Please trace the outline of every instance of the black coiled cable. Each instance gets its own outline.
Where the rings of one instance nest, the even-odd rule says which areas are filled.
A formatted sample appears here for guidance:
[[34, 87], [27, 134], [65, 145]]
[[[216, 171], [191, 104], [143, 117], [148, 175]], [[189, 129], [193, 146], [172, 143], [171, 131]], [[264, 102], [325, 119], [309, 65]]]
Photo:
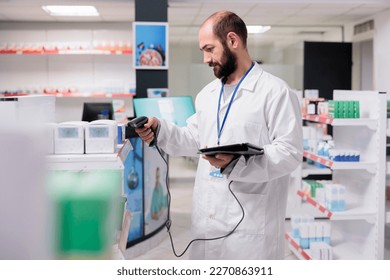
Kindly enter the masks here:
[[[165, 224], [166, 227], [169, 235], [172, 248], [173, 252], [176, 257], [182, 257], [186, 252], [189, 248], [192, 243], [196, 241], [210, 241], [217, 240], [228, 237], [229, 236], [234, 232], [241, 223], [245, 217], [245, 213], [244, 209], [242, 205], [236, 196], [233, 192], [231, 188], [231, 184], [234, 182], [232, 181], [231, 180], [228, 186], [230, 192], [233, 196], [239, 205], [242, 211], [242, 216], [240, 220], [237, 224], [230, 232], [225, 235], [213, 238], [199, 238], [191, 240], [185, 249], [181, 254], [177, 254], [174, 245], [173, 239], [170, 230], [172, 223], [170, 215], [170, 211], [171, 197], [170, 189], [168, 185], [168, 181], [169, 167], [167, 160], [164, 157], [159, 147], [155, 144], [155, 146], [161, 157], [164, 161], [167, 167], [166, 178], [166, 184], [168, 196], [168, 215], [167, 220]], [[155, 132], [152, 129], [153, 133]]]

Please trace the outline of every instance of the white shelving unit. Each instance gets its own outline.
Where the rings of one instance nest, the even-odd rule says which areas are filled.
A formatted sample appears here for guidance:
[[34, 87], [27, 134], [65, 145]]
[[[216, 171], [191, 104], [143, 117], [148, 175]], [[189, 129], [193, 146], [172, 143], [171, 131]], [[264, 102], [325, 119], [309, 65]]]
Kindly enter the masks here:
[[327, 168], [319, 168], [313, 165], [306, 163], [308, 162], [303, 162], [302, 165], [302, 178], [305, 178], [311, 175], [331, 175], [332, 173], [331, 169]]
[[292, 215], [297, 214], [302, 214], [304, 213], [317, 218], [326, 218], [325, 214], [317, 210], [307, 203], [302, 198], [297, 197], [297, 193], [301, 188], [302, 184], [302, 180], [311, 175], [327, 175], [332, 174], [331, 169], [327, 168], [319, 168], [306, 162], [302, 162], [297, 168], [291, 175], [289, 193], [286, 214], [286, 218], [291, 218]]
[[360, 162], [334, 162], [310, 153], [305, 152], [304, 156], [325, 165], [332, 170], [332, 180], [346, 186], [346, 211], [340, 212], [332, 212], [320, 205], [314, 200], [305, 196], [302, 192], [296, 193], [303, 199], [328, 218], [332, 224], [331, 242], [334, 259], [384, 259], [384, 225], [388, 214], [385, 210], [386, 144], [386, 94], [369, 91], [334, 91], [334, 100], [358, 100], [360, 104], [360, 115], [362, 119], [329, 119], [312, 116], [306, 118], [307, 120], [325, 123], [333, 126], [333, 138], [337, 149], [347, 149], [360, 151]]
[[354, 204], [350, 203], [353, 208], [340, 212], [333, 212], [325, 207], [325, 206], [319, 203], [314, 199], [308, 196], [301, 191], [298, 191], [297, 194], [301, 198], [322, 213], [328, 218], [332, 220], [365, 220], [370, 223], [375, 223], [375, 209], [365, 206], [361, 206], [355, 203]]

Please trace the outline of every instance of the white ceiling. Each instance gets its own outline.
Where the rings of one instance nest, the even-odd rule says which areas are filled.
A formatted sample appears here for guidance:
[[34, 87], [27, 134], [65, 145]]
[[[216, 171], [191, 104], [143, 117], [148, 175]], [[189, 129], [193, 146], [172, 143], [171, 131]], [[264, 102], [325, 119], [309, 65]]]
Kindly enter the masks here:
[[[196, 42], [199, 24], [212, 13], [219, 10], [230, 10], [242, 17], [247, 24], [252, 25], [256, 24], [271, 25], [272, 29], [266, 33], [253, 39], [265, 44], [277, 41], [290, 41], [314, 38], [320, 39], [324, 32], [335, 30], [341, 33], [341, 25], [355, 23], [368, 19], [374, 15], [390, 8], [390, 0], [240, 0], [211, 0], [207, 1], [197, 0], [168, 0], [169, 6], [168, 10], [169, 34], [171, 43]], [[0, 21], [31, 21], [48, 22], [71, 21], [128, 22], [134, 21], [135, 15], [134, 0], [25, 0], [0, 0]], [[85, 18], [69, 18], [51, 17], [41, 9], [41, 5], [71, 5], [95, 5], [101, 17]]]

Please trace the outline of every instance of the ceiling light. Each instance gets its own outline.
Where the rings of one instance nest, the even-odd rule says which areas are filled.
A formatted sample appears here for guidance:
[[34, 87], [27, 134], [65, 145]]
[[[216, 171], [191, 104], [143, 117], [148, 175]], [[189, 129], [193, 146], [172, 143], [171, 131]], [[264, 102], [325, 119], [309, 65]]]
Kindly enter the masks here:
[[271, 26], [255, 25], [251, 25], [247, 26], [248, 33], [264, 33], [272, 28], [271, 27]]
[[59, 6], [42, 6], [42, 9], [46, 12], [52, 16], [99, 16], [99, 14], [95, 6], [63, 6], [57, 5]]

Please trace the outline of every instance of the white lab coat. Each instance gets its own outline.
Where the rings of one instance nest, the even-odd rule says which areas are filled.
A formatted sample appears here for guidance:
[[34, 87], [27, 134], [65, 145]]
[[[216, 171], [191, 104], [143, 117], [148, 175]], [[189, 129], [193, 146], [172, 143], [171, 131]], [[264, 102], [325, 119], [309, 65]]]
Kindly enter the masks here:
[[[228, 234], [237, 224], [242, 216], [242, 211], [237, 202], [228, 189], [229, 182], [233, 180], [231, 188], [245, 210], [245, 218], [233, 234], [226, 238], [214, 241], [198, 241], [191, 245], [190, 259], [284, 259], [284, 224], [290, 173], [295, 170], [302, 159], [303, 143], [299, 102], [296, 96], [282, 80], [262, 70], [260, 65], [256, 64], [243, 81], [232, 105], [221, 136], [221, 145], [248, 142], [264, 148], [264, 155], [249, 158], [241, 157], [227, 176], [223, 179], [212, 178], [209, 174], [211, 168], [210, 163], [200, 157], [195, 182], [192, 204], [192, 238], [212, 238]], [[158, 137], [158, 145], [168, 154], [176, 156], [196, 156], [199, 148], [216, 146], [217, 140], [216, 118], [221, 81], [216, 79], [205, 87], [198, 95], [195, 102], [196, 114], [188, 119], [186, 127], [180, 128], [162, 119]], [[225, 102], [221, 101], [220, 121], [222, 122], [230, 98]]]

